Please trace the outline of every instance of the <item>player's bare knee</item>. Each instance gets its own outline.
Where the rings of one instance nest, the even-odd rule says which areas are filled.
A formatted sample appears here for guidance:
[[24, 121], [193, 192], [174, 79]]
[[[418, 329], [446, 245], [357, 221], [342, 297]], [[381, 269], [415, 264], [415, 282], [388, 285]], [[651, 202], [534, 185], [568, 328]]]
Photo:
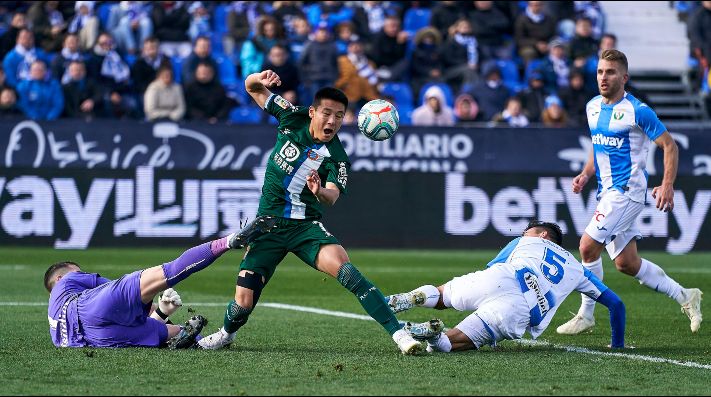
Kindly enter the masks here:
[[581, 256], [582, 261], [587, 263], [596, 261], [600, 256], [601, 252], [597, 245], [592, 240], [588, 241], [587, 239], [580, 239], [579, 251]]

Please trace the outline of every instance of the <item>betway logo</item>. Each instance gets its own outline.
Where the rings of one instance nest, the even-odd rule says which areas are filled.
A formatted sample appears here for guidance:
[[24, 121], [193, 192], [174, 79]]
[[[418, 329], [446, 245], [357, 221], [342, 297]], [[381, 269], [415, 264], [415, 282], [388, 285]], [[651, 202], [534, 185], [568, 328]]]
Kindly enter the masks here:
[[600, 145], [617, 147], [615, 148], [620, 149], [624, 142], [624, 138], [610, 137], [606, 136], [602, 134], [597, 134], [592, 136], [592, 140], [593, 144]]

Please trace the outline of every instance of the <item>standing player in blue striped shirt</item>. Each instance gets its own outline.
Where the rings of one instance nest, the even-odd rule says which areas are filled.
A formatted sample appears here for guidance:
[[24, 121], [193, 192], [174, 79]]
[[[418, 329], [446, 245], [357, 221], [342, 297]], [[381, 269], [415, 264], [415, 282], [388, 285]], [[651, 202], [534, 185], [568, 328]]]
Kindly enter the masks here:
[[[646, 202], [648, 176], [645, 168], [650, 143], [654, 141], [664, 152], [664, 173], [661, 185], [653, 189], [652, 196], [656, 201], [656, 208], [665, 212], [673, 211], [674, 203], [673, 184], [675, 180], [678, 166], [678, 148], [672, 137], [650, 107], [625, 91], [625, 84], [628, 80], [628, 63], [625, 54], [613, 49], [602, 51], [597, 68], [597, 80], [600, 94], [587, 103], [586, 111], [594, 149], [582, 172], [573, 179], [573, 192], [580, 193], [594, 173], [598, 183], [598, 206], [580, 241], [580, 252], [583, 265], [599, 278], [603, 279], [603, 271], [601, 253], [606, 248], [617, 269], [625, 274], [635, 277], [642, 284], [674, 299], [681, 305], [681, 309], [691, 320], [691, 332], [698, 332], [702, 319], [700, 304], [702, 292], [698, 289], [687, 289], [671, 278], [657, 265], [639, 256], [636, 241], [642, 237], [635, 223]], [[595, 301], [583, 295], [580, 311], [569, 321], [557, 328], [559, 334], [578, 334], [593, 327]]]

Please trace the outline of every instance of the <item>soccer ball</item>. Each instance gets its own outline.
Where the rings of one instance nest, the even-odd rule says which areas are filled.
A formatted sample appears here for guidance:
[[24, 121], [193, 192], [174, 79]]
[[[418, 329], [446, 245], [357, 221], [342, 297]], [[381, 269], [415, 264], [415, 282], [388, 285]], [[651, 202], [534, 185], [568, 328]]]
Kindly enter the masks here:
[[389, 102], [381, 99], [378, 99], [367, 102], [361, 109], [358, 115], [358, 127], [361, 133], [371, 140], [378, 141], [386, 140], [394, 135], [399, 126], [399, 115], [396, 108]]

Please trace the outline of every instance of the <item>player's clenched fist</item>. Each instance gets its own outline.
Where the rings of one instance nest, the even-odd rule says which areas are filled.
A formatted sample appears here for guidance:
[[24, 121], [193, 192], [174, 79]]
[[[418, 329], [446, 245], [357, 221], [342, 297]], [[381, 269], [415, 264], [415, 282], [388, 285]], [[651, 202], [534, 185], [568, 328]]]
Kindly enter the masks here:
[[590, 178], [586, 175], [584, 174], [580, 174], [574, 178], [572, 188], [573, 186], [573, 192], [576, 193], [580, 193], [585, 185], [586, 185], [589, 179]]

